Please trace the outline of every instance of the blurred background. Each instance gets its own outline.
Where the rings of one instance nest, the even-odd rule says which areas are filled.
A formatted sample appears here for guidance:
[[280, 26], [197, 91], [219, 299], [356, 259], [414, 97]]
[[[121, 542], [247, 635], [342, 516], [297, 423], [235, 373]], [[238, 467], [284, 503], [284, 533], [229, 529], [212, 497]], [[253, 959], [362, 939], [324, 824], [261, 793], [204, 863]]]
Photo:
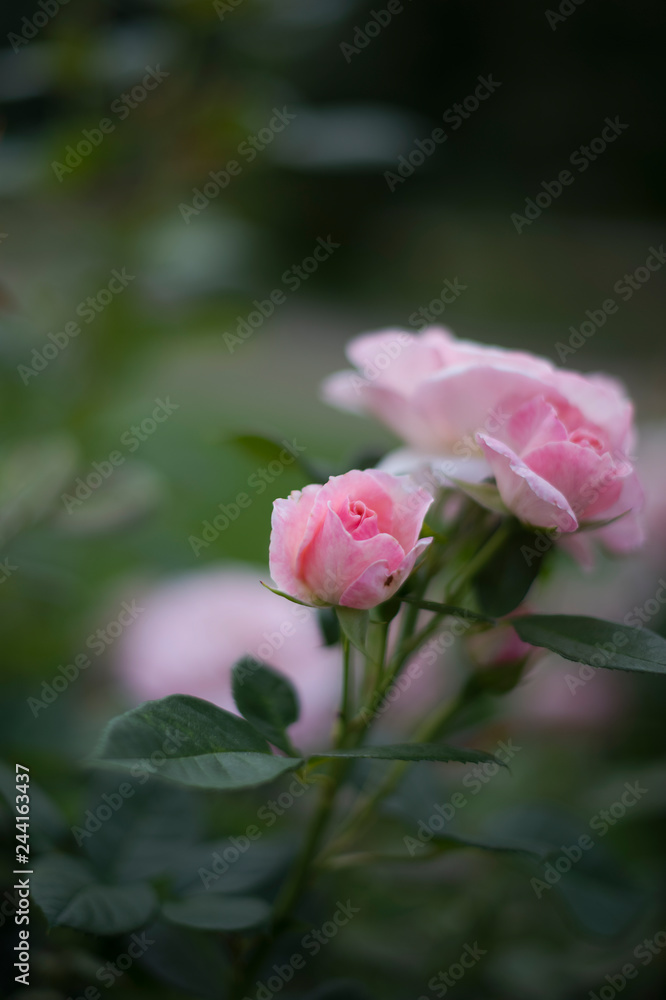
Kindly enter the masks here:
[[[147, 0], [143, 3], [17, 0], [0, 12], [0, 311], [0, 509], [3, 701], [0, 737], [7, 763], [26, 762], [60, 818], [42, 843], [72, 850], [70, 829], [101, 790], [77, 764], [91, 749], [102, 724], [132, 699], [120, 680], [123, 645], [110, 628], [123, 606], [188, 573], [219, 573], [243, 560], [264, 579], [272, 500], [320, 475], [367, 463], [394, 443], [384, 428], [325, 408], [317, 396], [320, 379], [344, 365], [344, 343], [358, 332], [390, 325], [416, 331], [431, 320], [475, 340], [531, 350], [583, 371], [603, 370], [626, 381], [645, 429], [644, 474], [651, 487], [649, 552], [619, 563], [601, 559], [590, 575], [563, 561], [540, 596], [546, 607], [619, 618], [654, 597], [666, 562], [663, 456], [664, 275], [644, 264], [664, 237], [663, 4], [622, 2], [494, 5], [474, 2], [316, 0]], [[662, 931], [664, 767], [663, 689], [648, 679], [595, 679], [585, 711], [566, 686], [561, 663], [550, 663], [531, 710], [528, 683], [484, 738], [489, 748], [510, 734], [524, 741], [511, 781], [499, 779], [465, 818], [470, 835], [504, 809], [544, 801], [536, 822], [572, 843], [598, 809], [614, 802], [626, 781], [644, 780], [651, 793], [604, 840], [617, 881], [576, 890], [567, 910], [535, 898], [527, 877], [493, 856], [468, 856], [434, 875], [417, 866], [344, 875], [335, 891], [363, 900], [358, 924], [309, 965], [293, 996], [334, 996], [317, 990], [343, 968], [377, 998], [438, 997], [428, 981], [456, 961], [465, 942], [487, 941], [489, 955], [456, 987], [458, 997], [574, 999], [606, 987], [638, 943]], [[62, 929], [48, 936], [35, 906], [34, 1000], [80, 996], [100, 961], [122, 951], [122, 943]], [[186, 955], [177, 974], [160, 958], [127, 972], [112, 989], [124, 996], [216, 996], [214, 986], [197, 980]], [[396, 805], [416, 823], [460, 786], [460, 776], [437, 766]], [[221, 812], [204, 797], [201, 822], [209, 839], [240, 830], [257, 805], [240, 797]], [[39, 709], [59, 669], [87, 649], [92, 667]], [[659, 996], [665, 960], [656, 956], [627, 989], [642, 999]], [[273, 451], [258, 436], [294, 443], [300, 460], [277, 468]], [[558, 348], [587, 322], [577, 353], [563, 359]], [[217, 628], [210, 656], [225, 661], [225, 630]], [[183, 649], [198, 630], [196, 617], [182, 624]], [[9, 957], [16, 928], [2, 908]], [[98, 628], [107, 629], [98, 654], [87, 642]], [[595, 323], [603, 302], [613, 298], [618, 310]], [[554, 195], [563, 169], [574, 179]], [[650, 628], [663, 627], [661, 610], [650, 615]]]

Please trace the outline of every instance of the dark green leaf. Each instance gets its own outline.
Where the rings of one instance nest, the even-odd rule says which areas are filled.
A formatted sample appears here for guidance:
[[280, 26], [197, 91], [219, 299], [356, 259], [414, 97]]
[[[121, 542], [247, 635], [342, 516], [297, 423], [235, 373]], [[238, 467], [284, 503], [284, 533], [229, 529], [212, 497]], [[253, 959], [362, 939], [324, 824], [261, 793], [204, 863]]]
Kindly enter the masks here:
[[235, 703], [244, 718], [265, 736], [268, 741], [287, 753], [292, 753], [292, 747], [285, 730], [298, 719], [299, 713], [298, 695], [290, 681], [275, 670], [250, 657], [245, 657], [234, 667], [232, 684]]
[[495, 619], [486, 615], [467, 609], [452, 605], [445, 604], [417, 598], [407, 595], [402, 597], [402, 601], [415, 605], [424, 610], [432, 611], [438, 614], [452, 616], [491, 624], [495, 624]]
[[[104, 777], [104, 783], [95, 782], [94, 793], [87, 803], [88, 807], [73, 829], [77, 840], [92, 860], [96, 870], [108, 878], [120, 881], [140, 880], [171, 873], [189, 847], [199, 839], [201, 798], [194, 791], [150, 779], [147, 783], [127, 781], [127, 776], [101, 771], [98, 777]], [[99, 825], [98, 815], [105, 816], [109, 803], [115, 811]]]
[[182, 991], [186, 996], [216, 1000], [226, 996], [230, 977], [230, 970], [227, 957], [220, 945], [219, 934], [213, 932], [207, 933], [182, 927], [159, 919], [147, 928], [146, 933], [151, 945], [137, 961], [159, 981]]
[[326, 759], [336, 757], [410, 761], [457, 762], [462, 763], [471, 762], [475, 763], [494, 762], [501, 766], [506, 766], [492, 754], [478, 750], [453, 747], [441, 744], [425, 743], [405, 743], [382, 746], [365, 746], [356, 748], [327, 751], [310, 755], [310, 759]]
[[201, 699], [183, 695], [173, 695], [158, 701], [147, 702], [112, 720], [108, 726], [92, 763], [98, 766], [129, 771], [135, 774], [157, 774], [161, 778], [200, 788], [231, 789], [255, 786], [271, 780], [287, 770], [291, 770], [304, 763], [300, 759], [272, 755], [265, 740], [248, 722]]
[[146, 923], [157, 909], [157, 898], [151, 886], [145, 883], [109, 885], [96, 882], [93, 873], [85, 864], [66, 855], [51, 854], [41, 859], [36, 865], [31, 881], [31, 892], [52, 927], [62, 925], [98, 934], [114, 935], [127, 932]]
[[562, 615], [534, 615], [518, 617], [510, 622], [522, 640], [536, 646], [545, 647], [572, 661], [598, 667], [666, 674], [666, 639], [647, 629], [636, 629], [629, 626], [589, 617]]
[[[197, 892], [213, 893], [252, 894], [269, 883], [276, 883], [286, 871], [294, 857], [297, 845], [291, 835], [266, 837], [251, 842], [246, 836], [203, 843], [183, 851], [178, 868], [174, 867], [172, 884], [176, 895], [192, 895]], [[245, 849], [244, 854], [240, 849], [244, 843]]]
[[540, 571], [545, 557], [552, 547], [553, 543], [545, 529], [529, 529], [516, 522], [498, 549], [474, 578], [474, 588], [481, 610], [494, 617], [501, 617], [510, 613], [522, 602]]
[[244, 930], [265, 922], [270, 917], [270, 906], [263, 900], [256, 897], [244, 897], [223, 895], [219, 893], [197, 894], [175, 901], [166, 903], [163, 907], [163, 916], [173, 923], [189, 927], [207, 930], [231, 931]]
[[265, 436], [256, 434], [245, 434], [232, 437], [230, 443], [237, 447], [254, 460], [266, 463], [277, 462], [285, 468], [293, 467], [299, 470], [308, 482], [321, 482], [326, 478], [307, 460], [302, 452], [295, 453], [289, 441], [282, 441], [278, 442]]
[[325, 646], [332, 646], [340, 641], [340, 627], [338, 619], [332, 607], [318, 609], [317, 614], [317, 619]]
[[338, 606], [336, 611], [342, 631], [354, 647], [364, 654], [366, 653], [366, 644], [369, 619], [369, 611], [346, 607]]
[[499, 838], [495, 841], [487, 841], [451, 833], [434, 835], [432, 842], [444, 847], [461, 848], [469, 847], [492, 852], [500, 852], [523, 855], [542, 860], [547, 858], [554, 850], [553, 845], [533, 842], [528, 840], [516, 840]]

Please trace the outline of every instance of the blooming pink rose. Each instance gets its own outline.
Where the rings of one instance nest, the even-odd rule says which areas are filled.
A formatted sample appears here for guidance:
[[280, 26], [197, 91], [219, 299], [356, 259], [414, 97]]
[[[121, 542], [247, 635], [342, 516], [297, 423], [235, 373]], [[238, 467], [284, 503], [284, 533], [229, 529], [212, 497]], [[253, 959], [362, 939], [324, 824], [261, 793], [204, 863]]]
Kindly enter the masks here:
[[[579, 427], [571, 432], [560, 419], [554, 406], [540, 396], [518, 407], [497, 438], [480, 432], [478, 438], [491, 467], [503, 502], [521, 520], [529, 524], [571, 532], [577, 529], [580, 521], [607, 519], [641, 507], [642, 494], [632, 465], [621, 452], [614, 452], [611, 441], [600, 427], [595, 430]], [[640, 529], [635, 515], [626, 526], [617, 521], [616, 542], [629, 548], [640, 542]]]
[[315, 610], [286, 602], [260, 585], [263, 574], [254, 568], [232, 567], [193, 572], [172, 579], [152, 590], [141, 601], [142, 613], [114, 647], [114, 668], [132, 702], [157, 699], [176, 693], [198, 696], [230, 711], [236, 711], [231, 690], [231, 669], [242, 656], [250, 655], [278, 669], [290, 679], [299, 693], [301, 716], [289, 731], [296, 745], [309, 749], [325, 749], [335, 720], [341, 690], [339, 648], [324, 647]]
[[342, 408], [371, 413], [389, 426], [414, 449], [411, 457], [402, 450], [386, 467], [393, 471], [405, 471], [438, 457], [446, 460], [439, 466], [449, 476], [478, 480], [494, 474], [506, 504], [520, 517], [536, 525], [574, 531], [581, 520], [607, 519], [630, 510], [627, 516], [598, 532], [609, 548], [622, 551], [638, 546], [643, 536], [636, 516], [643, 497], [629, 456], [634, 445], [633, 408], [619, 383], [602, 375], [585, 375], [556, 369], [549, 361], [524, 353], [457, 340], [443, 329], [429, 328], [418, 335], [392, 330], [358, 337], [348, 346], [348, 356], [358, 370], [333, 375], [324, 383], [324, 398]]
[[426, 491], [415, 487], [409, 477], [398, 477], [376, 470], [354, 471], [332, 478], [324, 485], [312, 485], [274, 502], [270, 548], [270, 570], [277, 587], [293, 597], [313, 605], [339, 605], [362, 609], [372, 608], [394, 595], [432, 539], [419, 539], [424, 517], [433, 499]]

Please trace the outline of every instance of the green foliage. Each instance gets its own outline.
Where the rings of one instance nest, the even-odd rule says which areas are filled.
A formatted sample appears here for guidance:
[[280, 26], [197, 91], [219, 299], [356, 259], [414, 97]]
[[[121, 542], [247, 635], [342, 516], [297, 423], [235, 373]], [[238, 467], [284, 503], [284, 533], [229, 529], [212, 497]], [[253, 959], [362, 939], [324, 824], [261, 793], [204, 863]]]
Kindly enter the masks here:
[[597, 667], [662, 674], [666, 674], [666, 639], [647, 629], [638, 629], [625, 625], [590, 617], [565, 615], [533, 615], [519, 617], [510, 621], [520, 638], [529, 643], [546, 648], [569, 660]]
[[352, 645], [362, 653], [366, 654], [366, 647], [368, 628], [370, 618], [369, 611], [340, 606], [335, 609], [342, 631]]
[[474, 589], [481, 611], [494, 617], [501, 617], [515, 610], [524, 599], [542, 569], [544, 561], [551, 549], [551, 544], [543, 544], [537, 549], [536, 544], [546, 536], [546, 532], [528, 528], [512, 519], [509, 531], [497, 550], [475, 576], [473, 581]]
[[279, 775], [301, 765], [301, 759], [273, 756], [262, 735], [246, 721], [201, 699], [182, 695], [173, 695], [158, 701], [148, 702], [119, 716], [109, 724], [91, 763], [108, 768], [124, 770], [137, 774], [156, 774], [163, 779], [195, 787], [224, 790], [252, 787], [272, 780]]
[[246, 720], [258, 730], [271, 743], [278, 747], [286, 753], [291, 754], [293, 749], [286, 733], [287, 728], [299, 718], [299, 704], [297, 692], [289, 680], [277, 671], [250, 657], [246, 657], [233, 668], [232, 681], [233, 696], [239, 710]]
[[227, 896], [216, 893], [210, 894], [199, 893], [174, 901], [165, 903], [162, 911], [165, 918], [173, 923], [188, 927], [206, 930], [229, 931], [240, 931], [255, 927], [267, 921], [270, 915], [270, 907], [264, 900], [255, 897]]
[[152, 887], [144, 882], [111, 885], [98, 882], [89, 866], [66, 855], [50, 854], [42, 858], [36, 865], [31, 881], [32, 894], [52, 927], [63, 925], [96, 934], [109, 935], [125, 933], [143, 925], [154, 915], [158, 905], [157, 897]]

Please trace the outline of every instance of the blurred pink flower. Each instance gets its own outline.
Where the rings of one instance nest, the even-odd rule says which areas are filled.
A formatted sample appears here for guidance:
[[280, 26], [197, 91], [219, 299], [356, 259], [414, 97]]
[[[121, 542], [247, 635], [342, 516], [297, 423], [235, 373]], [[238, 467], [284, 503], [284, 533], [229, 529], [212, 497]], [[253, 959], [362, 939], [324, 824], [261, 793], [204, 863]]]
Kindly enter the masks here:
[[114, 667], [130, 697], [138, 701], [157, 699], [176, 693], [193, 695], [235, 712], [231, 689], [231, 668], [242, 657], [249, 654], [283, 672], [297, 688], [301, 703], [301, 719], [289, 730], [295, 744], [309, 749], [328, 747], [340, 696], [341, 672], [339, 647], [323, 647], [315, 610], [285, 601], [261, 586], [262, 575], [255, 569], [236, 567], [193, 572], [175, 578], [154, 589], [140, 602], [144, 610], [119, 643]]
[[581, 680], [576, 664], [556, 662], [550, 657], [537, 665], [508, 697], [506, 705], [506, 716], [515, 719], [519, 729], [541, 731], [545, 728], [572, 731], [591, 730], [607, 726], [626, 717], [628, 702], [631, 697], [631, 688], [616, 671], [597, 669], [589, 680]]
[[372, 608], [391, 597], [405, 580], [432, 539], [419, 539], [425, 514], [432, 501], [430, 494], [414, 485], [408, 477], [398, 477], [376, 470], [354, 471], [332, 478], [324, 485], [310, 485], [274, 502], [270, 551], [270, 571], [276, 586], [291, 596], [311, 604], [344, 606], [362, 609]]
[[[467, 650], [476, 665], [483, 669], [507, 665], [522, 660], [536, 650], [533, 646], [521, 640], [513, 627], [506, 622], [502, 622], [497, 626], [486, 631], [470, 636], [466, 641]], [[511, 617], [532, 612], [523, 606], [515, 611]]]
[[595, 533], [608, 547], [618, 552], [637, 547], [643, 538], [637, 516], [643, 497], [629, 456], [634, 446], [633, 407], [619, 382], [600, 374], [585, 375], [557, 369], [548, 360], [524, 353], [457, 340], [444, 329], [432, 327], [417, 335], [394, 329], [361, 336], [349, 343], [347, 354], [357, 370], [338, 373], [325, 380], [323, 396], [336, 406], [377, 416], [411, 447], [411, 451], [402, 449], [382, 465], [393, 472], [422, 469], [425, 461], [446, 476], [477, 480], [495, 474], [504, 500], [518, 516], [535, 525], [575, 531], [580, 517], [605, 520], [629, 510], [625, 517]]

